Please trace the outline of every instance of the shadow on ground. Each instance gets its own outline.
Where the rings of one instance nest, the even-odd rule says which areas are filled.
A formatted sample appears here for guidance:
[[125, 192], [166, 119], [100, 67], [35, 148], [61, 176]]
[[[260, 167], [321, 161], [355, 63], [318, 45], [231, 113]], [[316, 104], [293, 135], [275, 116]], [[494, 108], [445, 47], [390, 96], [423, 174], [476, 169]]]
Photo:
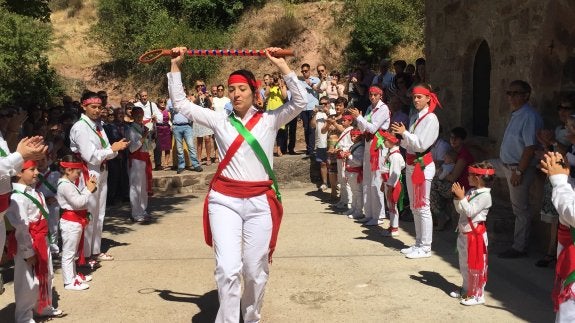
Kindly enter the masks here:
[[142, 289], [137, 292], [143, 294], [157, 293], [159, 297], [166, 301], [173, 302], [182, 302], [195, 304], [199, 308], [200, 312], [193, 316], [191, 322], [203, 323], [204, 322], [214, 322], [216, 317], [219, 306], [219, 303], [217, 290], [213, 290], [201, 295], [186, 293], [151, 288], [149, 289]]

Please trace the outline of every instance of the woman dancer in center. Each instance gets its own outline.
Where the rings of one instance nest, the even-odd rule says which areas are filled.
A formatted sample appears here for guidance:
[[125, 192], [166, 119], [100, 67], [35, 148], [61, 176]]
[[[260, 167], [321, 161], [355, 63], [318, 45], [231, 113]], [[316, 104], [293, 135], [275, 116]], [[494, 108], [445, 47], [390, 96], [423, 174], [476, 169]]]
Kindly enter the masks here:
[[[228, 93], [233, 105], [233, 111], [216, 111], [201, 108], [187, 100], [182, 85], [180, 70], [186, 48], [180, 47], [172, 50], [180, 55], [172, 59], [171, 71], [168, 75], [168, 87], [174, 108], [195, 123], [205, 125], [213, 130], [219, 153], [223, 158], [211, 183], [204, 210], [204, 231], [207, 244], [214, 247], [216, 262], [215, 277], [218, 289], [220, 307], [215, 322], [239, 322], [240, 306], [244, 322], [259, 322], [261, 318], [260, 311], [269, 271], [268, 262], [275, 247], [282, 211], [276, 183], [272, 190], [273, 170], [272, 157], [276, 134], [279, 128], [297, 116], [306, 106], [306, 92], [283, 58], [276, 58], [272, 56], [279, 48], [266, 48], [268, 60], [278, 67], [292, 95], [292, 99], [274, 111], [261, 112], [255, 107], [257, 91], [255, 78], [251, 72], [244, 70], [233, 71], [228, 80]], [[241, 296], [241, 273], [244, 279], [244, 292]]]

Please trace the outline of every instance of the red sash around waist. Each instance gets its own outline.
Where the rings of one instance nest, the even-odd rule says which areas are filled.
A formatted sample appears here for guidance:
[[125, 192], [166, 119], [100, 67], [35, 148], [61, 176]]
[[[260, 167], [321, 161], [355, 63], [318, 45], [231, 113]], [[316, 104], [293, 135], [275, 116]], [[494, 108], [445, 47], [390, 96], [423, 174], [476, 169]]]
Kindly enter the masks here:
[[[401, 182], [402, 181], [398, 180], [395, 185], [391, 191], [392, 192], [387, 192], [387, 190], [386, 191], [386, 196], [389, 200], [392, 205], [396, 205], [397, 203], [400, 199], [402, 189]], [[388, 172], [382, 174], [383, 183], [387, 189], [386, 182], [388, 181], [390, 176]]]
[[565, 287], [564, 285], [568, 277], [575, 272], [575, 247], [571, 233], [571, 228], [560, 223], [559, 222], [558, 231], [558, 242], [563, 248], [561, 252], [559, 253], [556, 265], [555, 278], [555, 282], [552, 296], [554, 303], [554, 308], [556, 312], [560, 304], [570, 299], [575, 299], [575, 295], [572, 291], [572, 286], [573, 282], [568, 282]]
[[129, 165], [131, 168], [131, 160], [135, 159], [137, 160], [144, 161], [146, 164], [145, 169], [145, 173], [147, 182], [147, 191], [149, 196], [153, 195], [152, 184], [152, 166], [150, 158], [150, 154], [147, 152], [142, 152], [139, 148], [138, 150], [132, 153], [130, 153], [129, 157], [130, 161]]
[[357, 179], [357, 183], [362, 183], [363, 181], [363, 166], [355, 167], [346, 166], [345, 170], [349, 172], [356, 173], [358, 173]]
[[[237, 198], [249, 198], [259, 196], [265, 194], [269, 203], [272, 221], [272, 234], [269, 247], [269, 258], [270, 260], [275, 249], [277, 239], [283, 213], [283, 208], [277, 197], [275, 192], [272, 188], [272, 180], [262, 181], [239, 181], [220, 176], [212, 182], [212, 189], [224, 195]], [[205, 242], [212, 247], [212, 237], [208, 209], [209, 192], [205, 198], [203, 217]]]
[[408, 165], [414, 166], [414, 170], [412, 174], [411, 179], [413, 186], [413, 195], [414, 199], [413, 204], [415, 208], [421, 208], [425, 206], [426, 196], [425, 176], [423, 171], [427, 165], [433, 162], [431, 151], [422, 156], [418, 157], [414, 154], [406, 154], [406, 161]]
[[0, 212], [3, 212], [7, 210], [9, 206], [11, 193], [8, 193], [0, 195]]
[[84, 242], [84, 230], [87, 225], [89, 221], [88, 214], [87, 210], [69, 210], [63, 209], [61, 212], [61, 218], [69, 221], [79, 223], [82, 227], [82, 231], [77, 251], [79, 254], [79, 258], [78, 262], [81, 266], [85, 264], [85, 258], [83, 250]]
[[29, 231], [32, 238], [32, 246], [38, 261], [34, 266], [34, 272], [39, 282], [37, 308], [37, 312], [41, 313], [43, 309], [49, 305], [49, 295], [52, 291], [48, 289], [49, 284], [48, 283], [48, 246], [47, 242], [48, 228], [48, 223], [46, 219], [42, 218], [41, 220], [29, 223]]

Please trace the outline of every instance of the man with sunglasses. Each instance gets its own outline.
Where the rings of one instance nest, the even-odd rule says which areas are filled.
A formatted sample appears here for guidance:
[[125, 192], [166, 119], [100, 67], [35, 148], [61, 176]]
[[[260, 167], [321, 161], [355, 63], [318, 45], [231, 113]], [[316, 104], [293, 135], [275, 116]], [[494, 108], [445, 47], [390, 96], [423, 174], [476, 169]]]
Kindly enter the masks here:
[[506, 177], [513, 211], [515, 218], [515, 224], [514, 239], [512, 247], [500, 254], [499, 258], [518, 258], [527, 256], [527, 247], [531, 224], [531, 211], [529, 195], [529, 189], [534, 181], [536, 174], [536, 167], [537, 160], [533, 157], [538, 143], [536, 136], [537, 132], [543, 127], [543, 121], [540, 115], [529, 103], [531, 88], [527, 82], [520, 80], [515, 80], [510, 83], [506, 92], [507, 97], [511, 110], [511, 118], [506, 128], [500, 148], [500, 167]]

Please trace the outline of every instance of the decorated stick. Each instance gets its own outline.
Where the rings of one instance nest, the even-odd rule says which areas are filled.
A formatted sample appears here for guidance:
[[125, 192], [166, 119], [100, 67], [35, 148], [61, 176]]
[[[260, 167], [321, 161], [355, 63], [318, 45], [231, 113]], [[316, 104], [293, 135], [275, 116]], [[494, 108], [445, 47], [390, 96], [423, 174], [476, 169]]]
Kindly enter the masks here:
[[[185, 52], [189, 56], [242, 56], [259, 57], [266, 56], [265, 50], [227, 49], [189, 49]], [[142, 63], [152, 63], [163, 56], [175, 57], [179, 55], [170, 49], [157, 49], [146, 52], [137, 59]], [[281, 49], [273, 53], [273, 57], [279, 57], [294, 56], [294, 51], [290, 49]]]

